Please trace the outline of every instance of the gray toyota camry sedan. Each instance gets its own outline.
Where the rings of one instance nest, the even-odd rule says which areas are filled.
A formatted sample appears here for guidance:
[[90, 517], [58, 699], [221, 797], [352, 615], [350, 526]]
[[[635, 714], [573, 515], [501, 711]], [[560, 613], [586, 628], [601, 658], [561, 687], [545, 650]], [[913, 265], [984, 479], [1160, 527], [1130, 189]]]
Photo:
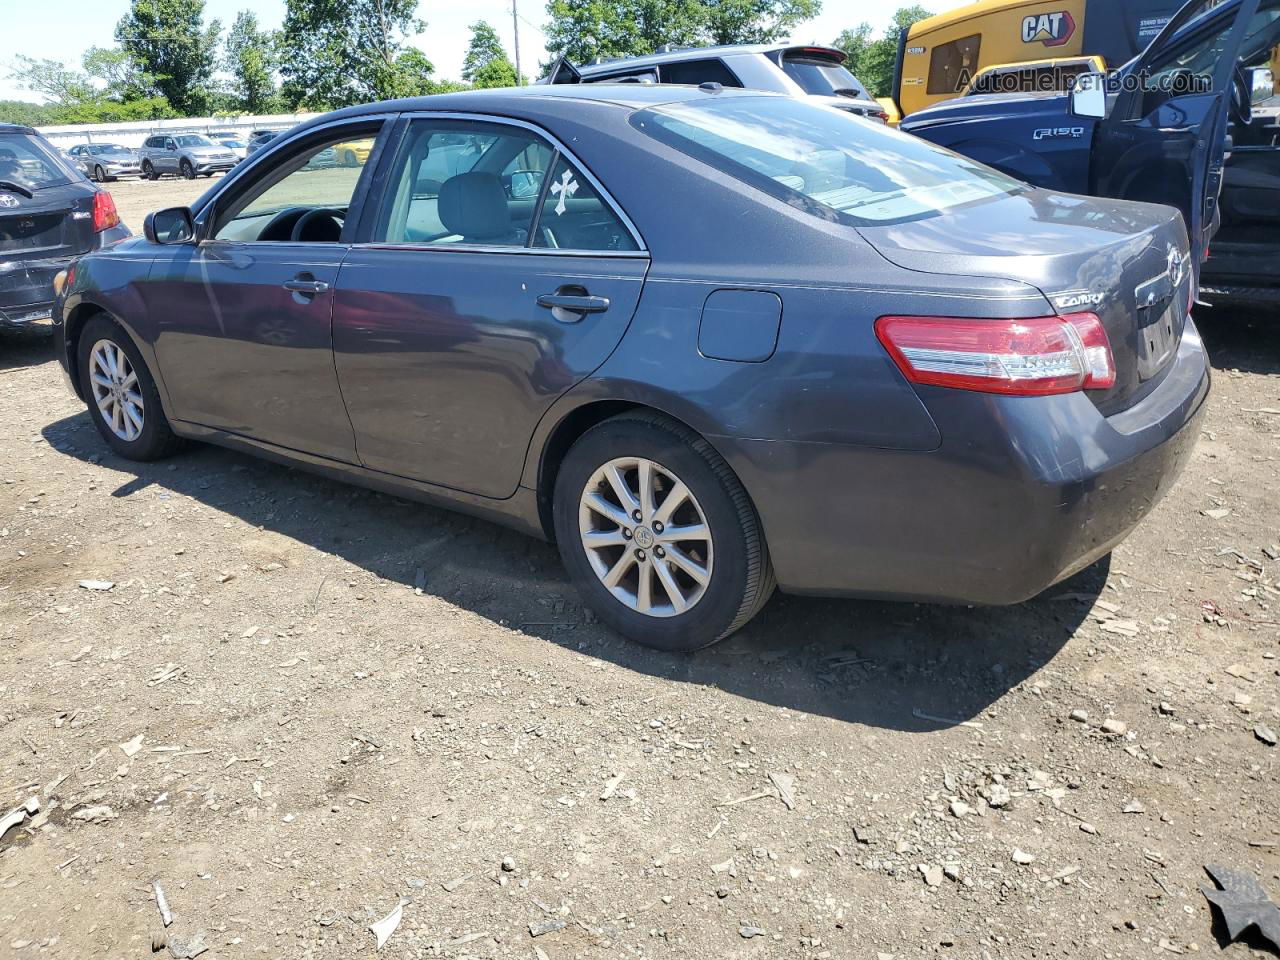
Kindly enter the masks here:
[[[411, 498], [449, 505], [554, 540], [583, 599], [616, 631], [652, 647], [688, 651], [730, 635], [761, 609], [773, 591], [984, 604], [1019, 603], [1108, 553], [1159, 500], [1188, 457], [1210, 384], [1205, 352], [1189, 314], [1195, 283], [1182, 218], [1171, 208], [1045, 192], [879, 124], [790, 98], [710, 87], [589, 85], [459, 94], [375, 104], [321, 116], [272, 140], [191, 206], [152, 213], [142, 236], [83, 257], [64, 278], [57, 313], [60, 361], [106, 443], [123, 458], [154, 460], [190, 439], [222, 444]], [[335, 145], [356, 143], [368, 160], [352, 168], [327, 162]]]

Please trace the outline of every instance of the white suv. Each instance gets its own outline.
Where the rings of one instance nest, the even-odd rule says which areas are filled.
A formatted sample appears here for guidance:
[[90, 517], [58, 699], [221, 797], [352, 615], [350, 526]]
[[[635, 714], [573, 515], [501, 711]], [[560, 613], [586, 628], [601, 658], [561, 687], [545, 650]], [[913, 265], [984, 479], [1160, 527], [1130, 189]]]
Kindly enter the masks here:
[[817, 99], [831, 106], [884, 122], [888, 115], [855, 76], [843, 65], [847, 55], [838, 49], [813, 46], [731, 45], [699, 48], [665, 48], [654, 54], [614, 59], [576, 67], [561, 59], [541, 82], [551, 84], [613, 82], [698, 85], [715, 82], [725, 87], [746, 87]]

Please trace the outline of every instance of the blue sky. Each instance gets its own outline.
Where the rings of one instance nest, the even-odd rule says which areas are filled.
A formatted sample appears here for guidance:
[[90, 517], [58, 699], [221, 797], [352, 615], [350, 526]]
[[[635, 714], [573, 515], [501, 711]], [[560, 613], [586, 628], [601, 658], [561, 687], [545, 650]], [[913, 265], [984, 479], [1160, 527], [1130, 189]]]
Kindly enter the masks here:
[[[22, 3], [21, 16], [9, 19], [8, 28], [0, 37], [0, 99], [38, 100], [8, 77], [17, 54], [77, 64], [83, 51], [93, 45], [112, 45], [115, 24], [128, 8], [128, 0], [4, 0], [5, 5]], [[436, 66], [437, 76], [458, 79], [469, 36], [468, 25], [480, 18], [495, 24], [510, 52], [512, 44], [511, 0], [421, 0], [418, 15], [428, 23], [425, 32], [412, 40]], [[792, 39], [800, 43], [829, 42], [845, 28], [865, 20], [879, 30], [888, 25], [893, 12], [909, 0], [825, 0], [822, 16], [798, 26]], [[517, 0], [521, 17], [520, 42], [524, 73], [534, 75], [539, 61], [546, 58], [541, 27], [545, 20], [546, 0]], [[227, 27], [240, 9], [253, 9], [265, 26], [279, 26], [284, 16], [285, 0], [206, 0], [206, 17], [220, 19]], [[959, 6], [963, 0], [935, 0], [931, 8], [939, 10]]]

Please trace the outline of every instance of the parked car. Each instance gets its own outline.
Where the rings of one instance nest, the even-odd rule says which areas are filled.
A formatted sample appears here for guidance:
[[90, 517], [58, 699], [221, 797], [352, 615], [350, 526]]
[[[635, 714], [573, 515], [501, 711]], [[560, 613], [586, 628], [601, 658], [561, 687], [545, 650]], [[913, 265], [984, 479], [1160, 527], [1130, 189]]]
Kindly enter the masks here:
[[115, 180], [124, 176], [141, 176], [141, 165], [138, 153], [120, 144], [108, 143], [76, 145], [68, 150], [67, 154], [85, 174], [100, 183]]
[[131, 234], [119, 220], [111, 195], [89, 184], [83, 173], [31, 127], [0, 124], [0, 326], [30, 328], [49, 322], [54, 294], [54, 277], [78, 255], [99, 249]]
[[214, 173], [228, 171], [238, 162], [235, 154], [224, 145], [215, 143], [205, 136], [198, 134], [162, 134], [149, 137], [145, 142], [140, 152], [143, 177], [153, 181], [165, 174], [180, 175], [187, 179], [194, 179], [198, 176], [210, 176]]
[[253, 154], [276, 138], [278, 134], [272, 131], [264, 131], [256, 134], [248, 141], [246, 151], [246, 156]]
[[[1275, 75], [1268, 64], [1280, 53], [1280, 0], [1190, 0], [1136, 59], [1109, 75], [1086, 74], [1096, 95], [1090, 98], [1081, 85], [1072, 93], [977, 96], [945, 102], [914, 113], [903, 122], [902, 129], [1043, 187], [1095, 195], [1167, 203], [1180, 209], [1191, 233], [1201, 295], [1211, 303], [1280, 303], [1280, 110], [1275, 105]], [[1078, 108], [1087, 99], [1093, 100], [1087, 112]]]
[[352, 167], [363, 165], [368, 159], [370, 152], [369, 146], [366, 142], [336, 143], [333, 148], [334, 155], [343, 166]]
[[213, 132], [208, 135], [212, 141], [225, 147], [232, 152], [238, 161], [244, 159], [247, 155], [247, 139], [235, 132]]
[[541, 83], [657, 83], [695, 85], [714, 83], [733, 88], [744, 87], [810, 98], [845, 111], [886, 122], [888, 113], [844, 65], [847, 55], [839, 49], [814, 46], [733, 45], [701, 48], [665, 48], [652, 55], [619, 58], [576, 67], [561, 58]]
[[[186, 437], [234, 447], [412, 498], [451, 505], [555, 540], [572, 580], [604, 623], [639, 642], [666, 649], [697, 649], [742, 627], [774, 591], [1002, 605], [1023, 601], [1108, 553], [1160, 499], [1191, 454], [1210, 381], [1205, 351], [1191, 317], [1188, 235], [1174, 209], [1041, 191], [923, 141], [800, 98], [698, 86], [586, 86], [464, 93], [346, 109], [299, 125], [188, 207], [149, 215], [144, 237], [79, 261], [58, 307], [58, 356], [106, 443], [124, 458], [155, 460]], [[365, 166], [312, 171], [307, 158], [353, 140], [371, 145]], [[447, 144], [454, 171], [441, 183], [430, 160]]]

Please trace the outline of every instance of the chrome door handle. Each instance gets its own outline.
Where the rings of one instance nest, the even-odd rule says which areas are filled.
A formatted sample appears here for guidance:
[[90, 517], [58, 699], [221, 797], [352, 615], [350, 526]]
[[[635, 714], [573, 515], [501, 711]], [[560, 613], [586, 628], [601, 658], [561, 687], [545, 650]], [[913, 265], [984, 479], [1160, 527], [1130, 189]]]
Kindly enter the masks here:
[[294, 279], [284, 282], [283, 287], [289, 291], [306, 295], [317, 295], [326, 292], [329, 288], [329, 284], [321, 281]]

